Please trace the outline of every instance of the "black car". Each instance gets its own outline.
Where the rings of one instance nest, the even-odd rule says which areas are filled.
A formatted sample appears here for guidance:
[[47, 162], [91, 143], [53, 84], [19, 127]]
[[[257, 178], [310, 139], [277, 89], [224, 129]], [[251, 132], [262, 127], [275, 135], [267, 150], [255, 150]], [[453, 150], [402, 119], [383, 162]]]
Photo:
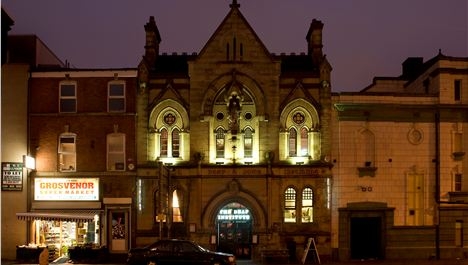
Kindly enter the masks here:
[[132, 265], [154, 265], [177, 264], [219, 265], [236, 265], [236, 257], [232, 254], [211, 251], [204, 248], [194, 241], [177, 239], [162, 239], [142, 248], [133, 248], [128, 253], [127, 264]]

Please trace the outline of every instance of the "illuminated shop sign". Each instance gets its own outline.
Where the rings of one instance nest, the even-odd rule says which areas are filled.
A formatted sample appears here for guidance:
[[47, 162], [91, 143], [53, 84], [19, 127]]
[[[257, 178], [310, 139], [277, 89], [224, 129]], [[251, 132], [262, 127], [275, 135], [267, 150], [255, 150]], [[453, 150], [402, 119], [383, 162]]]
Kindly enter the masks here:
[[248, 209], [222, 209], [221, 211], [220, 209], [218, 216], [217, 215], [218, 220], [250, 220], [250, 214]]
[[50, 201], [94, 201], [99, 200], [99, 178], [36, 178], [34, 183], [35, 191], [34, 196], [35, 200]]

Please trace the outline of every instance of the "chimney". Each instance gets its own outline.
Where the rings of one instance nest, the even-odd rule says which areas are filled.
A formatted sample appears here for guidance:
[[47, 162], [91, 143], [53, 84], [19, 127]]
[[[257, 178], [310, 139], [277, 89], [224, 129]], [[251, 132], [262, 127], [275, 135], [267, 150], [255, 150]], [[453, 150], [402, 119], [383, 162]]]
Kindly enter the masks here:
[[322, 38], [323, 23], [319, 20], [313, 19], [307, 34], [306, 39], [308, 43], [308, 55], [312, 56], [314, 63], [320, 63], [322, 59], [323, 56], [322, 47], [323, 49]]
[[411, 80], [417, 77], [420, 73], [422, 69], [423, 63], [423, 58], [421, 57], [408, 57], [402, 64], [402, 73], [401, 77], [406, 80]]
[[144, 26], [146, 34], [145, 50], [145, 54], [144, 57], [146, 60], [150, 65], [154, 65], [156, 58], [156, 57], [159, 53], [159, 43], [161, 42], [161, 38], [157, 27], [155, 21], [154, 16], [150, 16], [149, 22]]

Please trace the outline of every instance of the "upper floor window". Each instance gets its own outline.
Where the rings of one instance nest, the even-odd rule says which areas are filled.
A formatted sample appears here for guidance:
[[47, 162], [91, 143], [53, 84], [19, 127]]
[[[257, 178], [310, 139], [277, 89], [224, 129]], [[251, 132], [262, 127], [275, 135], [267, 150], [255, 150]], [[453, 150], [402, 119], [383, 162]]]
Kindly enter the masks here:
[[371, 131], [367, 129], [364, 129], [360, 131], [360, 137], [356, 140], [358, 141], [356, 150], [357, 154], [358, 164], [359, 167], [375, 167], [375, 135]]
[[302, 192], [302, 214], [301, 218], [302, 223], [308, 223], [313, 222], [313, 190], [310, 188], [304, 188]]
[[465, 151], [464, 149], [463, 138], [463, 133], [461, 132], [454, 132], [452, 138], [453, 136], [452, 145], [453, 153], [461, 153]]
[[165, 127], [162, 128], [160, 132], [160, 157], [180, 157], [180, 130], [176, 127], [172, 126], [177, 122], [176, 116], [172, 113], [169, 113], [164, 116], [163, 121]]
[[165, 100], [156, 106], [151, 112], [149, 123], [151, 133], [149, 137], [151, 145], [148, 145], [148, 153], [151, 159], [160, 161], [165, 164], [176, 164], [190, 159], [190, 138], [188, 137], [189, 133], [187, 129], [189, 126], [189, 117], [183, 106], [173, 100]]
[[216, 157], [218, 158], [222, 158], [224, 157], [225, 143], [225, 136], [224, 129], [220, 128], [219, 127], [216, 131]]
[[454, 80], [454, 100], [457, 101], [461, 101], [461, 95], [462, 89], [461, 80]]
[[160, 139], [160, 156], [163, 157], [167, 157], [168, 151], [168, 132], [166, 128], [164, 128], [161, 130]]
[[291, 223], [295, 223], [296, 221], [296, 191], [293, 187], [288, 187], [285, 192], [284, 195], [284, 222]]
[[180, 144], [180, 136], [179, 129], [175, 128], [172, 132], [172, 157], [179, 157], [180, 155], [180, 150], [179, 152]]
[[107, 135], [107, 170], [112, 171], [121, 171], [125, 170], [125, 134], [116, 132]]
[[454, 184], [454, 191], [462, 191], [462, 174], [458, 173], [456, 175], [455, 173]]
[[297, 156], [297, 132], [295, 128], [291, 128], [289, 131], [289, 156]]
[[[279, 159], [282, 161], [286, 161], [297, 164], [307, 164], [314, 160], [319, 160], [321, 157], [321, 136], [318, 110], [309, 102], [302, 99], [296, 99], [285, 106], [280, 116], [281, 130], [279, 136]], [[299, 83], [298, 87], [302, 87]]]
[[307, 156], [308, 154], [308, 143], [309, 141], [308, 136], [308, 132], [307, 128], [303, 127], [302, 127], [300, 131], [301, 138], [300, 147], [301, 152], [301, 156]]
[[76, 82], [65, 81], [60, 83], [59, 99], [60, 113], [75, 113], [77, 110], [76, 84]]
[[[309, 141], [308, 136], [308, 129], [305, 127], [303, 127], [298, 130], [294, 127], [289, 129], [289, 154], [291, 157], [298, 156], [307, 156], [308, 154]], [[299, 154], [297, 150], [301, 150], [299, 152]]]
[[76, 172], [76, 134], [67, 132], [66, 132], [59, 135], [58, 149], [59, 171], [64, 172]]
[[125, 96], [125, 83], [123, 82], [117, 82], [113, 81], [108, 84], [108, 112], [125, 112], [126, 105]]
[[252, 131], [250, 128], [246, 128], [244, 131], [244, 157], [249, 158], [253, 157], [252, 156], [253, 146], [253, 142]]

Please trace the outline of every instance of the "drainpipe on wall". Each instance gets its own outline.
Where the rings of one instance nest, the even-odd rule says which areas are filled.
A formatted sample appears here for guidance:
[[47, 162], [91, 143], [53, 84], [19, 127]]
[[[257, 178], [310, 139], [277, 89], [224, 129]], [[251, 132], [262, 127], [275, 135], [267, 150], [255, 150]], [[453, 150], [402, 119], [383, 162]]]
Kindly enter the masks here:
[[435, 173], [435, 192], [436, 222], [435, 226], [436, 230], [435, 238], [436, 256], [436, 260], [440, 260], [440, 213], [439, 209], [440, 203], [440, 110], [437, 108], [435, 115]]

